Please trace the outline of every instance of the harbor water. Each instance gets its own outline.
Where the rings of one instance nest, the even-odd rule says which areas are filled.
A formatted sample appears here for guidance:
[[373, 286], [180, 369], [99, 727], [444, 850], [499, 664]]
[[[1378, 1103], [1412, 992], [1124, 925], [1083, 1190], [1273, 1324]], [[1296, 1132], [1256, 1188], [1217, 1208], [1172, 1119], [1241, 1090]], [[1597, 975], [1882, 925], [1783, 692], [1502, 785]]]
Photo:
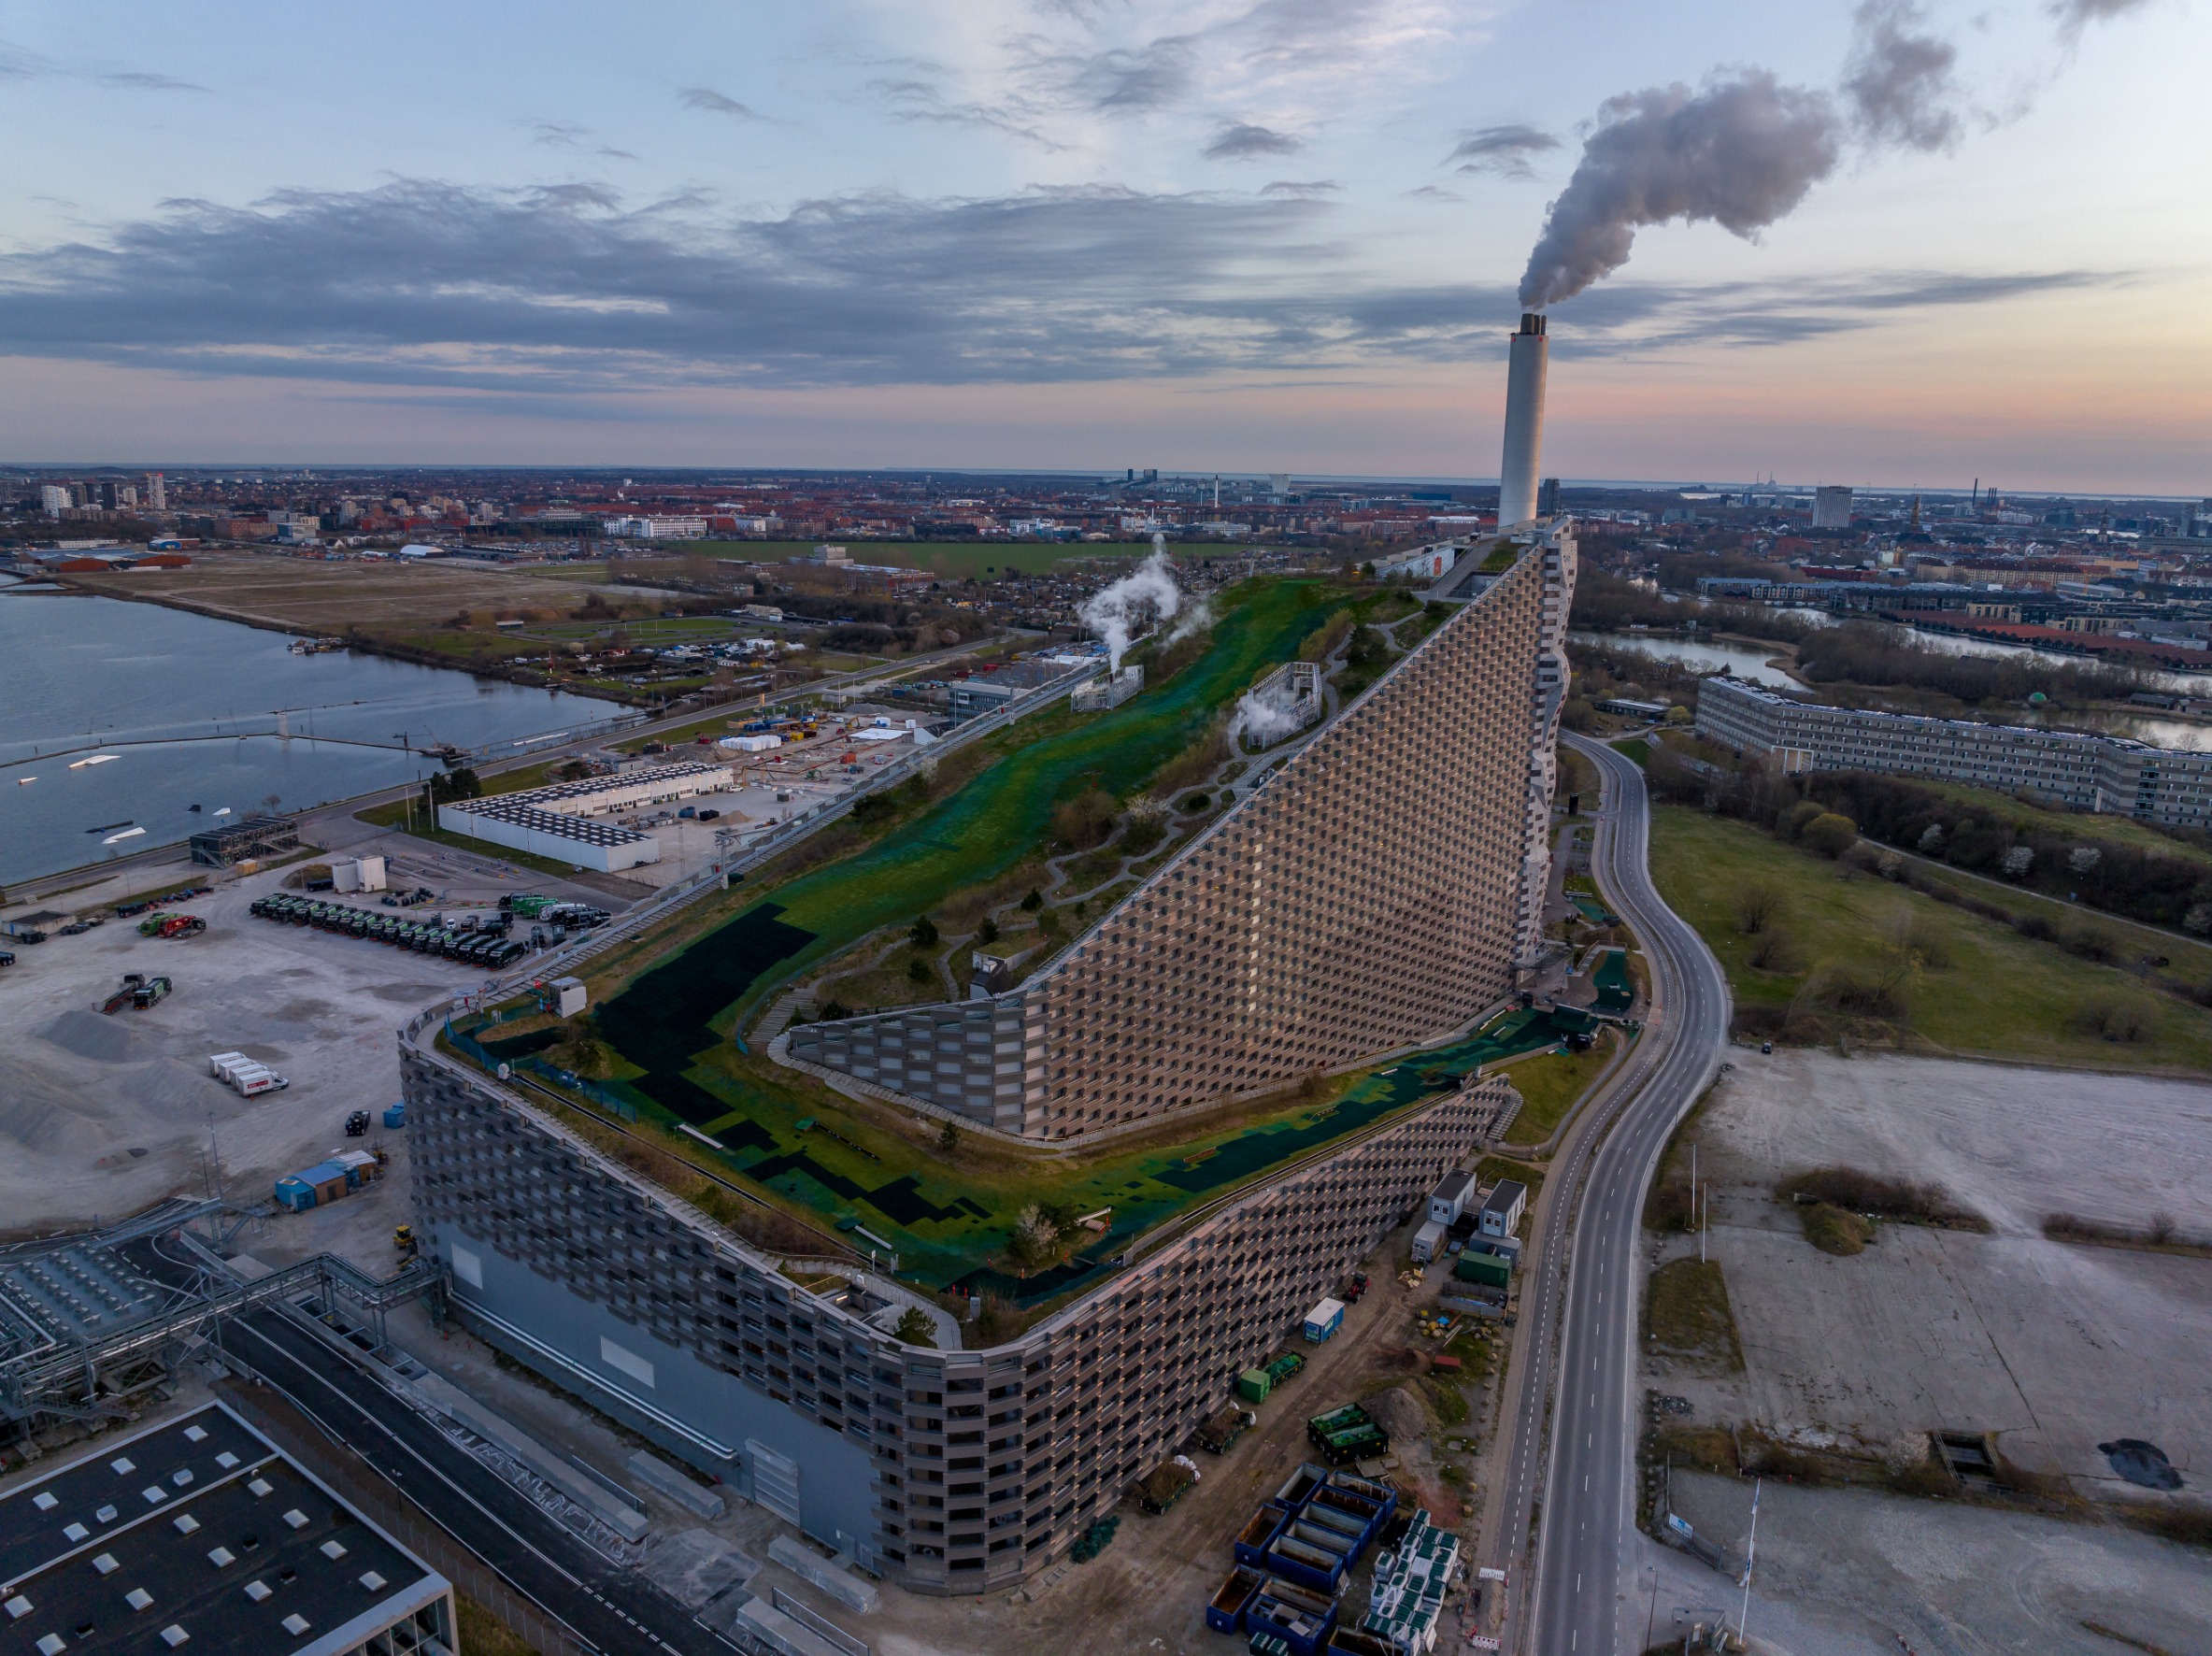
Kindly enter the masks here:
[[288, 812], [420, 778], [442, 768], [428, 749], [450, 744], [464, 749], [589, 725], [623, 711], [616, 704], [346, 651], [295, 656], [285, 635], [150, 605], [0, 581], [0, 885], [183, 840], [194, 832], [273, 807]]

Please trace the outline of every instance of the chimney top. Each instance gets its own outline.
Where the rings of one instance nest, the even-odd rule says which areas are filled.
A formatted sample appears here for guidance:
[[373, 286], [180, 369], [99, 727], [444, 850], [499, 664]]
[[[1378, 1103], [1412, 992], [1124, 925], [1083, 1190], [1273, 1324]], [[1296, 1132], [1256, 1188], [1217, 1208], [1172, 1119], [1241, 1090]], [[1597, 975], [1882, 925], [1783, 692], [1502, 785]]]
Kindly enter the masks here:
[[1545, 335], [1547, 332], [1547, 317], [1541, 313], [1524, 312], [1521, 317], [1519, 332], [1521, 335]]

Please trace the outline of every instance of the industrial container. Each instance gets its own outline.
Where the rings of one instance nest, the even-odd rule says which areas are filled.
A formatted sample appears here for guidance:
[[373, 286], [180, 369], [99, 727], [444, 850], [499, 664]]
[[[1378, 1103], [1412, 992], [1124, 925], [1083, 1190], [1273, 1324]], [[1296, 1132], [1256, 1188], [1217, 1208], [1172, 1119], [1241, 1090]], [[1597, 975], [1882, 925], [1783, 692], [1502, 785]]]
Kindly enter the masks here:
[[1196, 1480], [1194, 1474], [1177, 1461], [1170, 1460], [1156, 1467], [1137, 1484], [1141, 1504], [1147, 1513], [1163, 1514], [1176, 1504]]
[[1246, 1612], [1263, 1585], [1263, 1577], [1260, 1570], [1240, 1564], [1234, 1566], [1208, 1604], [1206, 1614], [1206, 1625], [1213, 1631], [1234, 1634], [1243, 1630]]
[[1415, 1264], [1426, 1265], [1434, 1260], [1442, 1247], [1449, 1229], [1448, 1225], [1442, 1221], [1432, 1220], [1421, 1225], [1415, 1235], [1411, 1246], [1411, 1259]]
[[1301, 1464], [1286, 1481], [1274, 1498], [1276, 1503], [1288, 1510], [1297, 1510], [1320, 1488], [1326, 1484], [1330, 1476], [1326, 1467], [1308, 1463]]
[[1378, 1528], [1389, 1521], [1397, 1506], [1398, 1492], [1394, 1486], [1342, 1471], [1332, 1471], [1327, 1476], [1327, 1484], [1332, 1490], [1361, 1498], [1377, 1506], [1379, 1509]]
[[255, 1062], [247, 1058], [243, 1053], [232, 1051], [211, 1055], [208, 1061], [210, 1074], [220, 1079], [228, 1080], [229, 1066], [239, 1064], [250, 1064]]
[[299, 1211], [340, 1199], [358, 1182], [348, 1168], [335, 1162], [325, 1162], [278, 1179], [275, 1188], [277, 1201], [290, 1211]]
[[1263, 1367], [1272, 1388], [1278, 1388], [1303, 1369], [1306, 1361], [1302, 1354], [1292, 1351], [1284, 1351], [1274, 1356]]
[[1331, 1543], [1341, 1540], [1316, 1527], [1294, 1522], [1270, 1545], [1265, 1566], [1281, 1578], [1333, 1597], [1350, 1568], [1349, 1549]]
[[1225, 1454], [1245, 1430], [1256, 1422], [1254, 1415], [1234, 1404], [1225, 1406], [1201, 1424], [1195, 1435], [1199, 1446], [1215, 1454]]
[[1337, 1614], [1337, 1606], [1332, 1598], [1284, 1581], [1270, 1581], [1256, 1594], [1246, 1614], [1247, 1628], [1256, 1635], [1264, 1633], [1279, 1638], [1294, 1656], [1316, 1656], [1323, 1649]]
[[1262, 1505], [1233, 1541], [1233, 1553], [1237, 1562], [1254, 1568], [1263, 1568], [1269, 1546], [1287, 1525], [1291, 1518], [1290, 1510], [1274, 1502]]
[[564, 977], [553, 980], [550, 986], [555, 1001], [553, 1009], [558, 1016], [565, 1018], [584, 1012], [588, 1004], [588, 992], [582, 980], [573, 977]]
[[382, 1115], [382, 1123], [385, 1128], [396, 1130], [405, 1128], [405, 1105], [403, 1101], [384, 1108]]
[[1265, 1400], [1272, 1389], [1270, 1376], [1263, 1369], [1247, 1369], [1238, 1376], [1237, 1393], [1244, 1401], [1255, 1404]]
[[1333, 1336], [1341, 1327], [1346, 1307], [1342, 1302], [1334, 1298], [1325, 1298], [1306, 1314], [1304, 1324], [1305, 1337], [1317, 1344], [1324, 1342]]
[[1460, 1280], [1498, 1289], [1506, 1289], [1510, 1284], [1511, 1262], [1503, 1256], [1468, 1250], [1460, 1255], [1454, 1266], [1454, 1276]]
[[1386, 1520], [1383, 1504], [1333, 1483], [1315, 1494], [1305, 1508], [1307, 1520], [1355, 1534], [1363, 1545], [1373, 1539]]

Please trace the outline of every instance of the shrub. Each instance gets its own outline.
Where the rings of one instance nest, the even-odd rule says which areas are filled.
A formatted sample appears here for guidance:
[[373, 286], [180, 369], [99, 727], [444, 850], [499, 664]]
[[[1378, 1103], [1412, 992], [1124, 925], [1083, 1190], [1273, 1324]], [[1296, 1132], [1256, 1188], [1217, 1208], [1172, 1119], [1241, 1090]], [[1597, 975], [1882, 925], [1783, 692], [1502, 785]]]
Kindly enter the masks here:
[[1796, 840], [1810, 824], [1828, 812], [1817, 800], [1799, 800], [1788, 808], [1780, 825], [1780, 830], [1785, 837]]
[[1827, 1011], [1851, 1017], [1888, 1021], [1901, 1021], [1906, 1017], [1906, 1006], [1900, 989], [1892, 983], [1862, 976], [1851, 968], [1832, 963], [1821, 965], [1799, 994], [1791, 1009], [1793, 1013]]
[[1754, 969], [1785, 976], [1795, 974], [1802, 966], [1794, 940], [1789, 933], [1778, 928], [1770, 927], [1756, 937], [1746, 956], [1747, 964]]
[[976, 938], [978, 943], [987, 946], [996, 942], [1000, 935], [999, 928], [992, 918], [987, 917], [982, 920], [976, 932]]
[[1735, 894], [1734, 907], [1738, 930], [1748, 935], [1757, 935], [1779, 914], [1784, 906], [1784, 894], [1777, 885], [1768, 880], [1753, 880], [1739, 889]]
[[1829, 1167], [1794, 1174], [1777, 1186], [1777, 1200], [1823, 1204], [1859, 1214], [1871, 1213], [1891, 1219], [1919, 1222], [1947, 1224], [1978, 1221], [1952, 1206], [1948, 1191], [1939, 1183], [1886, 1178], [1853, 1168]]
[[910, 929], [909, 935], [916, 948], [926, 949], [935, 946], [939, 940], [938, 929], [928, 915], [924, 914], [917, 917]]
[[933, 1320], [918, 1306], [909, 1306], [900, 1317], [893, 1330], [893, 1337], [905, 1344], [933, 1349], [935, 1344], [935, 1325]]
[[1834, 812], [1822, 812], [1805, 824], [1798, 837], [1802, 844], [1818, 854], [1834, 859], [1841, 857], [1858, 838], [1857, 825], [1848, 818]]
[[906, 974], [908, 979], [917, 984], [923, 984], [929, 982], [931, 975], [928, 967], [920, 958], [915, 958], [909, 961]]
[[1851, 1256], [1862, 1252], [1873, 1235], [1872, 1226], [1859, 1216], [1823, 1203], [1814, 1203], [1802, 1207], [1801, 1214], [1805, 1239], [1819, 1250], [1837, 1256]]
[[1056, 807], [1052, 819], [1053, 831], [1058, 839], [1072, 849], [1088, 849], [1099, 845], [1111, 834], [1116, 819], [1116, 804], [1112, 797], [1102, 790], [1094, 788]]
[[1019, 907], [1025, 911], [1035, 912], [1042, 907], [1044, 901], [1040, 892], [1033, 887], [1020, 901]]
[[2109, 993], [2093, 994], [2078, 1005], [2072, 1020], [2080, 1032], [2116, 1043], [2134, 1043], [2150, 1037], [2153, 1017], [2148, 1005], [2133, 996]]

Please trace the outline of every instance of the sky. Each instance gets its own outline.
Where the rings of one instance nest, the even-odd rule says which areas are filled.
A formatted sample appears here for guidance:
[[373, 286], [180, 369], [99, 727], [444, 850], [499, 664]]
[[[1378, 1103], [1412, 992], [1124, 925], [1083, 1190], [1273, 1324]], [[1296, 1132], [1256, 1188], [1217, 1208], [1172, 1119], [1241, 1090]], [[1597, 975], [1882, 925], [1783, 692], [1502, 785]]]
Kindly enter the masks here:
[[2202, 120], [2211, 0], [838, 0], [373, 6], [0, 0], [0, 460], [32, 463], [389, 463], [1061, 468], [1495, 478], [1506, 342], [1524, 302], [1547, 307], [1553, 346], [1544, 471], [1575, 478], [2212, 493], [2212, 124]]

